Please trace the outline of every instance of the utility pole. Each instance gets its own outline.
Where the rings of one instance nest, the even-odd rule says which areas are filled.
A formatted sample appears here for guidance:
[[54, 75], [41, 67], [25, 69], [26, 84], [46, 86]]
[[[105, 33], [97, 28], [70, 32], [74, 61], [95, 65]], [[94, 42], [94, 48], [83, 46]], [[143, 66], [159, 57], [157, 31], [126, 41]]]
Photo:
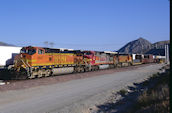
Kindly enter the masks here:
[[167, 64], [171, 63], [169, 61], [169, 45], [167, 43]]
[[169, 48], [168, 44], [166, 45], [165, 46], [165, 63], [169, 64]]

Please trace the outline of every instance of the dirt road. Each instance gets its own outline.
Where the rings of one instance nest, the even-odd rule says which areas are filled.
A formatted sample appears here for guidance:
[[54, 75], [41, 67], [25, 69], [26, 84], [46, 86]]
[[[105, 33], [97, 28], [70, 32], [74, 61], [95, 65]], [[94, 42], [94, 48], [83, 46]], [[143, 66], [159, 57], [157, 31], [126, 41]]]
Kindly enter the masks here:
[[154, 73], [158, 72], [160, 70], [159, 69], [164, 65], [160, 64], [159, 64], [150, 65], [138, 68], [135, 70], [131, 70], [123, 72], [117, 72], [112, 74], [108, 74], [100, 76], [96, 76], [88, 78], [73, 80], [62, 83], [48, 85], [44, 86], [40, 86], [29, 88], [30, 89], [13, 90], [2, 92], [0, 92], [0, 113], [79, 113], [84, 112], [82, 113], [88, 112], [88, 108], [96, 104], [104, 101], [108, 95], [109, 90], [110, 91], [116, 91], [122, 88], [132, 84], [132, 83], [141, 81], [145, 79]]

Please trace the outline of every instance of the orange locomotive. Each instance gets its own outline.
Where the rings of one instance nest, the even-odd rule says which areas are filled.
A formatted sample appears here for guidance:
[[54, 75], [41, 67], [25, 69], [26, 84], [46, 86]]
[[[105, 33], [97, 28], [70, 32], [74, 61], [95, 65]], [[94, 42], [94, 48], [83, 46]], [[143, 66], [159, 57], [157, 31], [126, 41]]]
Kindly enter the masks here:
[[128, 54], [118, 54], [118, 58], [117, 56], [118, 60], [118, 64], [120, 67], [124, 66], [128, 66], [132, 65], [132, 55]]
[[42, 48], [38, 47], [34, 47], [28, 46], [30, 47], [23, 47], [21, 50], [21, 51], [20, 55], [17, 56], [14, 61], [14, 72], [18, 72], [15, 74], [15, 78], [33, 78], [38, 77], [49, 76], [53, 74], [68, 73], [70, 73], [74, 71], [75, 70], [79, 71], [84, 70], [77, 67], [83, 67], [84, 63], [83, 62], [83, 54], [82, 52], [78, 50], [72, 51], [62, 51], [59, 49]]

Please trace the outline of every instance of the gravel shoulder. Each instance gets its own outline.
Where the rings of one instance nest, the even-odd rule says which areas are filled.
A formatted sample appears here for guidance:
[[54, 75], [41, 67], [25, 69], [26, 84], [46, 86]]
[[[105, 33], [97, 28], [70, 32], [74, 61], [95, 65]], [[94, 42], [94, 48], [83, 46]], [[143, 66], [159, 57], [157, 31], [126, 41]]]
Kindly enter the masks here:
[[54, 76], [43, 78], [39, 78], [27, 80], [11, 80], [0, 82], [4, 84], [5, 82], [5, 85], [0, 85], [0, 92], [5, 91], [13, 90], [17, 90], [29, 88], [35, 87], [43, 85], [43, 86], [48, 85], [60, 83], [65, 82], [72, 80], [81, 79], [90, 77], [99, 76], [103, 75], [110, 74], [118, 72], [122, 72], [130, 70], [134, 70], [140, 67], [144, 67], [149, 65], [151, 64], [146, 64], [142, 65], [139, 65], [127, 67], [111, 69], [102, 70], [90, 72], [80, 73], [75, 73], [63, 75]]
[[[94, 76], [82, 79], [70, 80], [71, 81], [61, 82], [57, 82], [59, 83], [53, 82], [52, 84], [32, 85], [32, 87], [26, 87], [26, 89], [21, 86], [23, 88], [14, 88], [15, 85], [13, 86], [13, 90], [1, 90], [4, 88], [1, 88], [0, 97], [0, 113], [12, 113], [10, 112], [17, 113], [88, 113], [93, 108], [89, 108], [101, 103], [102, 103], [108, 99], [109, 95], [113, 92], [119, 91], [121, 89], [133, 84], [134, 83], [142, 81], [147, 78], [154, 73], [157, 73], [159, 70], [163, 65], [161, 64], [154, 64], [152, 65], [148, 65], [142, 66], [135, 68], [133, 66], [133, 69], [129, 68], [124, 71], [117, 71], [107, 72], [107, 70], [102, 71], [103, 74], [101, 76], [99, 72], [82, 73], [84, 74], [88, 74], [88, 76], [92, 76], [90, 75], [93, 74], [98, 73], [96, 74], [100, 76]], [[14, 84], [18, 84], [21, 82], [16, 82]], [[52, 78], [45, 78], [46, 80]], [[26, 81], [26, 85], [27, 83], [29, 81]], [[16, 89], [20, 89], [21, 90], [16, 90]], [[34, 80], [32, 81], [36, 81], [38, 80]], [[7, 84], [6, 86], [3, 87], [7, 87]]]

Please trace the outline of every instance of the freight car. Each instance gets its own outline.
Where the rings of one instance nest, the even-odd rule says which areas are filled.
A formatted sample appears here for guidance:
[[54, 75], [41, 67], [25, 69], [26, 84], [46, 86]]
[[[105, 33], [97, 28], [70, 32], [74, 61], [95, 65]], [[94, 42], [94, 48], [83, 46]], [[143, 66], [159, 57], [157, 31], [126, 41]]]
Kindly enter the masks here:
[[143, 65], [144, 64], [149, 63], [153, 63], [154, 62], [153, 55], [149, 54], [144, 54], [142, 60]]
[[165, 58], [167, 57], [163, 56], [157, 55], [155, 56], [154, 57], [154, 63], [165, 63]]

